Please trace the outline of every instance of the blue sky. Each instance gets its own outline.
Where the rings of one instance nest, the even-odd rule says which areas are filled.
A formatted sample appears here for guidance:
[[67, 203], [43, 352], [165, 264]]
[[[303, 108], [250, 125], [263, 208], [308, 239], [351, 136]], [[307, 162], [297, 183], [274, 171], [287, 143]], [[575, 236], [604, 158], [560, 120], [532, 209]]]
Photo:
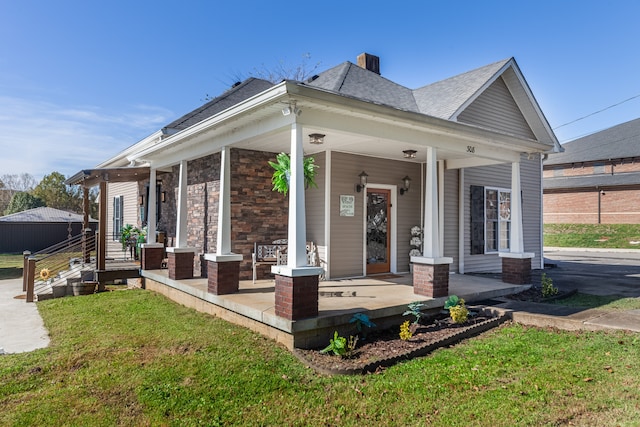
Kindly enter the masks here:
[[[640, 38], [640, 1], [511, 0], [362, 2], [358, 1], [289, 2], [269, 1], [152, 1], [0, 0], [0, 175], [28, 172], [38, 179], [55, 170], [68, 176], [105, 160], [201, 104], [206, 95], [219, 95], [241, 76], [247, 77], [255, 68], [272, 68], [282, 62], [293, 67], [302, 62], [303, 54], [311, 54], [308, 64], [322, 71], [345, 61], [355, 62], [357, 54], [367, 52], [380, 56], [382, 76], [413, 89], [511, 56], [515, 57], [546, 117], [553, 128], [640, 94], [638, 42]], [[562, 142], [640, 117], [640, 97], [555, 131]]]

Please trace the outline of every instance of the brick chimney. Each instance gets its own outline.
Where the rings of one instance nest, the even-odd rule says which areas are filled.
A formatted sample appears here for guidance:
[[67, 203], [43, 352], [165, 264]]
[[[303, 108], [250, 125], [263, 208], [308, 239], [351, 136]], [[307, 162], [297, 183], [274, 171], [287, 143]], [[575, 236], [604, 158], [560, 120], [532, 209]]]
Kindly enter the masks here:
[[357, 56], [357, 65], [363, 68], [373, 72], [380, 75], [379, 57], [371, 54], [363, 53]]

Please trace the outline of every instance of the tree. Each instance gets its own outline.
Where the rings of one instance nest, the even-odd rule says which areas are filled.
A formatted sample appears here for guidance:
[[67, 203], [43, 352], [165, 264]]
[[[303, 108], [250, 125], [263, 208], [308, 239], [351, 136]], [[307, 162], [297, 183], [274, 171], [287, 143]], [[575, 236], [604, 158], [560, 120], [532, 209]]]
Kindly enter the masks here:
[[4, 213], [7, 215], [14, 213], [21, 212], [26, 210], [46, 206], [43, 200], [27, 192], [18, 192], [13, 195], [10, 202], [8, 206]]
[[21, 174], [5, 174], [0, 177], [0, 212], [4, 212], [7, 208], [13, 196], [19, 192], [28, 192], [34, 188], [36, 181], [29, 173], [23, 173]]
[[[247, 73], [237, 73], [232, 76], [233, 80], [229, 86], [236, 82], [243, 81], [249, 77], [253, 77], [263, 79], [275, 84], [285, 80], [291, 80], [302, 81], [312, 76], [315, 71], [319, 68], [322, 62], [318, 62], [312, 65], [308, 64], [311, 58], [311, 53], [306, 53], [302, 55], [302, 60], [296, 65], [291, 65], [284, 60], [280, 60], [275, 66], [267, 66], [263, 64], [259, 68], [254, 66], [253, 70]], [[203, 101], [209, 101], [215, 98], [207, 93]]]
[[52, 172], [51, 174], [45, 175], [38, 185], [33, 190], [33, 195], [41, 199], [45, 202], [46, 206], [58, 209], [74, 211], [75, 212], [82, 212], [82, 196], [81, 191], [77, 188], [65, 185], [65, 176], [58, 172]]

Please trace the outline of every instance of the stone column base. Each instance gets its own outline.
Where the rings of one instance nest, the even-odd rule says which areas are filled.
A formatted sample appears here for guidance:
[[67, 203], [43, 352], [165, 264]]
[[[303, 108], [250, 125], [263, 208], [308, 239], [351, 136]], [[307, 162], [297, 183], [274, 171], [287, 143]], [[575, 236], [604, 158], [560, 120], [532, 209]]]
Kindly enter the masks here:
[[164, 246], [154, 246], [148, 247], [144, 244], [141, 249], [141, 268], [144, 270], [152, 270], [161, 269], [162, 260], [164, 259]]
[[275, 276], [275, 312], [276, 316], [291, 320], [298, 320], [308, 318], [317, 317], [318, 313], [318, 297], [319, 279], [318, 275], [290, 277], [277, 274]]
[[173, 280], [190, 279], [194, 277], [193, 271], [194, 267], [193, 268], [194, 252], [172, 252], [167, 253], [168, 259], [168, 277]]
[[221, 295], [237, 293], [239, 290], [239, 283], [240, 261], [217, 262], [208, 260], [207, 262], [208, 292], [217, 295]]
[[503, 256], [502, 259], [502, 281], [506, 283], [521, 285], [531, 284], [531, 258], [516, 258]]
[[414, 293], [420, 295], [435, 298], [444, 297], [448, 296], [449, 290], [449, 264], [429, 264], [413, 263], [413, 281]]

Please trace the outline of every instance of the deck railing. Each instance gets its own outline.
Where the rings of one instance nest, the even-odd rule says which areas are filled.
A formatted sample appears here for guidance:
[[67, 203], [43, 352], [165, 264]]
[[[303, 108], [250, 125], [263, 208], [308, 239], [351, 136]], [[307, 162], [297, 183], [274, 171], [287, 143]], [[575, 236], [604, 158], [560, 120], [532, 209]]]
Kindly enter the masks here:
[[36, 295], [50, 291], [53, 295], [58, 290], [66, 292], [68, 282], [73, 280], [82, 281], [87, 279], [82, 276], [84, 267], [91, 264], [91, 258], [95, 257], [96, 247], [96, 239], [91, 229], [86, 229], [83, 233], [32, 254], [25, 252], [24, 264], [23, 287], [27, 294], [26, 301], [33, 302]]

